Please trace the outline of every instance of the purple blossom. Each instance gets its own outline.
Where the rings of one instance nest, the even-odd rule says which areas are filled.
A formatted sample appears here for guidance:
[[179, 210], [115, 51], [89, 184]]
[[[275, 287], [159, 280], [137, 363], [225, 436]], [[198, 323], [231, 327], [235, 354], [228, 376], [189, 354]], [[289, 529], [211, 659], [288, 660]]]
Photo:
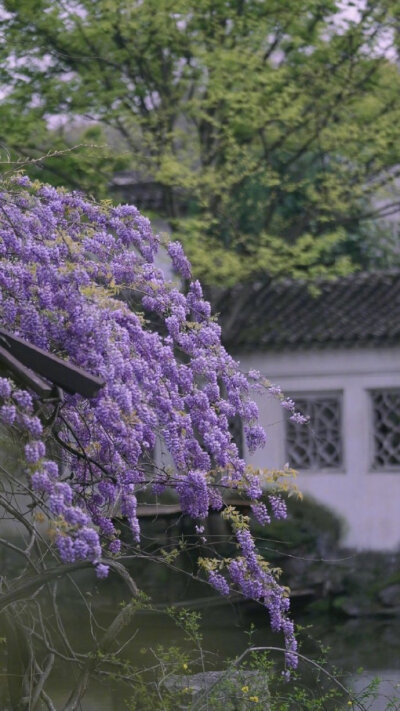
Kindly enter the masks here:
[[76, 558], [76, 553], [74, 549], [74, 544], [72, 539], [68, 536], [61, 536], [61, 535], [57, 537], [56, 542], [59, 553], [61, 560], [65, 563], [74, 562]]
[[[81, 508], [75, 505], [76, 506], [68, 506], [64, 507], [63, 514], [64, 520], [72, 526], [76, 526], [80, 527], [88, 525], [90, 521], [88, 514], [84, 512]], [[86, 550], [88, 550], [86, 543]], [[86, 557], [85, 555], [81, 557]]]
[[13, 399], [19, 407], [28, 411], [31, 410], [33, 404], [32, 397], [27, 391], [21, 390], [14, 390], [13, 395]]
[[[31, 477], [32, 490], [40, 495], [55, 519], [57, 548], [62, 561], [91, 560], [100, 578], [108, 575], [108, 565], [100, 562], [103, 550], [117, 556], [121, 544], [111, 514], [119, 509], [137, 543], [140, 539], [136, 494], [148, 482], [158, 494], [170, 485], [178, 493], [183, 511], [198, 521], [207, 517], [209, 508], [222, 509], [221, 487], [235, 488], [251, 497], [254, 515], [265, 524], [269, 515], [261, 501], [262, 491], [260, 476], [248, 472], [230, 435], [229, 419], [241, 417], [249, 451], [265, 445], [265, 433], [258, 423], [258, 410], [250, 395], [260, 381], [260, 374], [250, 371], [251, 384], [222, 346], [220, 326], [211, 318], [211, 309], [197, 281], [191, 283], [186, 294], [166, 280], [153, 261], [159, 243], [148, 222], [133, 205], [104, 208], [80, 195], [33, 183], [19, 175], [11, 192], [1, 192], [0, 231], [0, 324], [38, 347], [48, 350], [102, 378], [106, 385], [90, 400], [66, 393], [61, 418], [56, 415], [55, 430], [66, 448], [60, 465], [45, 456], [45, 442], [48, 432], [42, 412], [34, 413], [35, 396], [6, 378], [0, 378], [0, 420], [20, 430], [27, 464], [37, 466]], [[288, 604], [283, 589], [261, 568], [249, 532], [238, 531], [239, 556], [228, 565], [227, 574], [243, 594], [257, 599], [268, 608], [272, 626], [284, 632], [290, 663], [294, 661], [295, 649], [291, 627], [285, 625]], [[175, 269], [186, 280], [190, 279], [190, 265], [179, 242], [171, 242], [167, 250]], [[154, 471], [150, 454], [158, 436], [172, 463], [172, 474]], [[222, 573], [212, 571], [209, 581], [223, 594], [228, 594], [229, 583]], [[118, 296], [132, 292], [140, 303], [136, 311]], [[282, 502], [269, 499], [274, 516], [284, 515]], [[284, 399], [283, 405], [295, 416], [293, 401]], [[281, 399], [281, 390], [272, 385], [267, 390]]]
[[220, 491], [213, 487], [208, 487], [209, 504], [210, 508], [217, 511], [221, 510], [224, 504], [222, 496]]
[[264, 429], [259, 425], [255, 425], [250, 427], [245, 425], [244, 430], [246, 442], [250, 452], [254, 452], [256, 449], [264, 447], [266, 440], [266, 435]]
[[98, 534], [95, 530], [87, 526], [85, 526], [79, 530], [79, 538], [87, 544], [89, 552], [89, 557], [95, 561], [100, 557], [101, 553], [101, 548]]
[[102, 534], [108, 536], [112, 536], [115, 532], [115, 528], [112, 522], [109, 518], [102, 516], [100, 516], [96, 521]]
[[254, 552], [255, 548], [255, 544], [250, 532], [247, 528], [236, 532], [236, 537], [240, 545], [244, 555], [247, 557], [251, 555], [252, 556]]
[[23, 413], [17, 413], [18, 424], [22, 425], [27, 431], [30, 435], [36, 438], [40, 437], [42, 435], [43, 429], [40, 419], [36, 416], [30, 416]]
[[30, 441], [25, 447], [25, 456], [28, 463], [35, 463], [42, 458], [45, 454], [45, 444], [41, 441]]
[[29, 187], [31, 184], [31, 182], [28, 176], [17, 176], [14, 178], [14, 182], [18, 185], [22, 186], [23, 187]]
[[274, 385], [272, 385], [268, 387], [268, 392], [272, 395], [276, 397], [277, 395], [278, 397], [281, 395], [282, 391], [280, 386]]
[[297, 424], [304, 424], [308, 422], [309, 418], [305, 416], [298, 412], [294, 412], [289, 418], [291, 421], [296, 423]]
[[109, 572], [109, 567], [110, 566], [99, 563], [96, 567], [96, 574], [97, 578], [102, 579], [108, 578], [107, 577]]
[[268, 498], [270, 503], [273, 515], [277, 519], [285, 519], [287, 516], [287, 510], [285, 501], [279, 496], [271, 495]]
[[176, 489], [179, 495], [183, 513], [187, 513], [194, 518], [204, 518], [208, 515], [209, 503], [209, 493], [204, 473], [197, 471], [190, 471], [185, 478], [184, 478], [177, 484]]
[[183, 248], [180, 242], [176, 241], [168, 244], [167, 250], [170, 257], [171, 257], [172, 263], [175, 269], [183, 278], [187, 279], [191, 279], [191, 271], [190, 264], [187, 258], [184, 253]]
[[48, 477], [55, 479], [57, 478], [59, 473], [58, 470], [58, 466], [55, 461], [49, 460], [45, 460], [42, 464], [42, 468], [44, 473], [46, 473]]
[[3, 398], [9, 398], [11, 394], [12, 390], [12, 388], [11, 384], [9, 380], [5, 378], [0, 378], [0, 397]]
[[[73, 492], [69, 484], [63, 482], [59, 482], [55, 484], [55, 491], [57, 495], [62, 497], [63, 502], [67, 505], [71, 505], [73, 497]], [[50, 472], [52, 469], [50, 467]]]
[[230, 594], [230, 590], [229, 585], [225, 578], [220, 574], [213, 570], [211, 570], [208, 575], [208, 581], [221, 595], [227, 596]]
[[264, 503], [260, 502], [251, 505], [251, 510], [254, 516], [258, 522], [262, 525], [268, 525], [271, 521], [268, 511]]
[[259, 499], [262, 495], [262, 489], [260, 480], [257, 476], [249, 474], [246, 479], [245, 491], [248, 497], [253, 500]]
[[12, 425], [16, 418], [16, 409], [14, 405], [2, 405], [0, 408], [0, 417], [3, 423], [7, 425]]
[[53, 514], [57, 516], [63, 514], [65, 507], [64, 499], [61, 493], [52, 493], [49, 498], [49, 506], [50, 510]]
[[121, 546], [121, 541], [118, 539], [112, 540], [108, 547], [109, 551], [113, 554], [117, 554], [120, 552]]
[[73, 542], [73, 551], [74, 559], [86, 559], [89, 555], [89, 551], [90, 551], [89, 547], [87, 543], [81, 539], [75, 538]]
[[251, 369], [248, 373], [248, 377], [253, 380], [256, 381], [260, 380], [261, 376], [260, 372], [258, 370]]
[[45, 472], [35, 472], [31, 478], [32, 489], [37, 492], [43, 494], [51, 494], [54, 488], [54, 485]]
[[292, 399], [288, 398], [284, 400], [282, 400], [281, 404], [283, 408], [288, 410], [293, 411], [295, 407], [295, 403]]
[[165, 492], [167, 485], [165, 482], [154, 482], [152, 485], [152, 489], [154, 494], [158, 496]]

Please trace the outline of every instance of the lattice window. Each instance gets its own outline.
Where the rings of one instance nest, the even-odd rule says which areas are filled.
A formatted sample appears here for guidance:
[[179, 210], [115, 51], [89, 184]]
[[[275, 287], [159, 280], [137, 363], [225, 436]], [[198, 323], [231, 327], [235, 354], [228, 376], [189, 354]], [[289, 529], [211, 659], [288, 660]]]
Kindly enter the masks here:
[[293, 394], [289, 396], [295, 400], [297, 410], [310, 418], [308, 424], [300, 425], [293, 422], [288, 418], [286, 433], [287, 457], [290, 464], [293, 468], [314, 470], [330, 468], [336, 469], [342, 466], [342, 460], [341, 393], [317, 393], [315, 394]]
[[373, 416], [373, 439], [374, 443], [373, 468], [382, 468], [400, 467], [400, 390], [375, 390], [370, 393], [372, 402]]

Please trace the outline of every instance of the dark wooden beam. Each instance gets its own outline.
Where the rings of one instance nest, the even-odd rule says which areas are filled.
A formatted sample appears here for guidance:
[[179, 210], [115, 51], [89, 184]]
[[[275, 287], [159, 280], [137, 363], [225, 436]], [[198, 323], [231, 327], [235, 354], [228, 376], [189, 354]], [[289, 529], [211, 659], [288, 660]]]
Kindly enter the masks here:
[[[180, 503], [176, 503], [172, 504], [139, 504], [136, 511], [138, 518], [163, 518], [161, 519], [177, 518], [182, 515], [182, 509]], [[227, 500], [224, 504], [223, 508], [229, 506], [233, 506], [236, 508], [241, 509], [247, 512], [250, 510], [251, 502], [238, 498]], [[220, 513], [219, 511], [214, 513]]]
[[[94, 376], [82, 369], [40, 348], [33, 345], [1, 328], [0, 329], [0, 344], [2, 350], [21, 364], [27, 367], [34, 373], [42, 376], [67, 392], [73, 394], [77, 393], [87, 398], [94, 397], [105, 384], [101, 378]], [[12, 369], [17, 367], [15, 363]]]
[[15, 379], [19, 384], [29, 387], [37, 393], [41, 398], [46, 399], [55, 395], [54, 390], [54, 386], [41, 378], [28, 368], [20, 363], [19, 361], [2, 347], [0, 345], [0, 366], [4, 366], [8, 370], [12, 372]]

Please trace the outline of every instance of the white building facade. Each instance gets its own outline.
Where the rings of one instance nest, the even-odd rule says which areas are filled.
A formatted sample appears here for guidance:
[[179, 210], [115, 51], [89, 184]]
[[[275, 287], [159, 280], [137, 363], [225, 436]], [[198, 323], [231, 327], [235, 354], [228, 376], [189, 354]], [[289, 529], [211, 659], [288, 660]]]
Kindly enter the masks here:
[[[298, 473], [297, 483], [300, 490], [331, 509], [343, 522], [342, 545], [359, 550], [395, 551], [400, 548], [400, 273], [376, 275], [357, 275], [321, 285], [321, 292], [314, 297], [304, 285], [253, 286], [245, 297], [236, 291], [235, 302], [238, 316], [225, 324], [227, 346], [239, 360], [243, 371], [258, 370], [297, 403], [297, 409], [311, 417], [308, 425], [293, 425], [278, 400], [270, 396], [259, 397], [260, 419], [267, 432], [268, 440], [266, 447], [252, 455], [245, 451], [245, 459], [255, 467], [281, 469], [287, 461]], [[242, 305], [245, 313], [238, 317]]]
[[[248, 355], [241, 358], [242, 370], [258, 369], [299, 403], [309, 400], [317, 402], [322, 409], [325, 402], [337, 401], [339, 426], [335, 432], [330, 432], [332, 449], [336, 446], [338, 453], [337, 460], [324, 467], [324, 461], [318, 463], [318, 451], [323, 445], [311, 419], [309, 425], [297, 426], [305, 431], [303, 440], [314, 443], [315, 461], [305, 462], [311, 466], [299, 467], [297, 482], [300, 490], [332, 509], [343, 521], [343, 545], [362, 550], [395, 550], [400, 548], [400, 452], [393, 452], [394, 456], [380, 457], [377, 448], [377, 415], [380, 395], [394, 398], [400, 421], [400, 347], [377, 351], [373, 349], [341, 350]], [[281, 468], [287, 461], [297, 469], [297, 464], [290, 456], [291, 442], [289, 438], [287, 417], [278, 400], [264, 397], [259, 400], [260, 419], [267, 432], [268, 440], [266, 447], [251, 456], [246, 454], [247, 460], [256, 467]]]

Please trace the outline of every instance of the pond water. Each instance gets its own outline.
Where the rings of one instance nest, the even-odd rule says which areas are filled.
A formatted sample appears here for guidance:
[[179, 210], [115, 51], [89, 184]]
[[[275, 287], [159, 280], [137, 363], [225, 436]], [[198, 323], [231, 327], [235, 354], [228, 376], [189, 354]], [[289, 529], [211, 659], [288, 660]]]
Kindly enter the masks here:
[[[366, 687], [375, 676], [383, 680], [379, 696], [365, 706], [371, 711], [386, 711], [388, 704], [386, 697], [396, 695], [400, 697], [400, 692], [396, 685], [400, 685], [400, 618], [380, 620], [371, 618], [347, 620], [332, 617], [307, 614], [297, 605], [293, 611], [293, 618], [305, 629], [300, 633], [303, 653], [313, 659], [320, 658], [319, 643], [330, 648], [327, 654], [329, 665], [334, 665], [345, 674], [341, 681], [359, 691]], [[247, 632], [252, 624], [254, 628], [253, 645], [282, 646], [281, 636], [270, 633], [265, 613], [250, 604], [231, 605], [217, 605], [201, 606], [202, 622], [203, 648], [210, 651], [209, 663], [215, 668], [222, 668], [226, 659], [231, 659], [243, 652], [249, 644]], [[167, 649], [174, 645], [189, 647], [184, 634], [166, 614], [145, 611], [136, 614], [125, 637], [134, 636], [124, 650], [124, 654], [133, 665], [146, 666], [154, 657], [154, 651], [161, 642]], [[96, 678], [91, 685], [80, 707], [81, 711], [122, 711], [127, 708], [126, 702], [132, 695], [132, 690], [122, 684]], [[90, 634], [87, 623], [87, 611], [76, 607], [64, 611], [72, 645], [79, 649], [87, 647]], [[77, 673], [67, 664], [59, 664], [52, 678], [50, 691], [57, 710], [62, 709]], [[98, 623], [105, 626], [110, 622], [119, 604], [118, 596], [96, 599], [95, 610]], [[11, 711], [7, 699], [5, 670], [3, 666], [0, 699], [0, 711]], [[314, 684], [306, 664], [302, 665], [305, 684]], [[329, 708], [342, 711], [347, 705], [334, 705]]]

